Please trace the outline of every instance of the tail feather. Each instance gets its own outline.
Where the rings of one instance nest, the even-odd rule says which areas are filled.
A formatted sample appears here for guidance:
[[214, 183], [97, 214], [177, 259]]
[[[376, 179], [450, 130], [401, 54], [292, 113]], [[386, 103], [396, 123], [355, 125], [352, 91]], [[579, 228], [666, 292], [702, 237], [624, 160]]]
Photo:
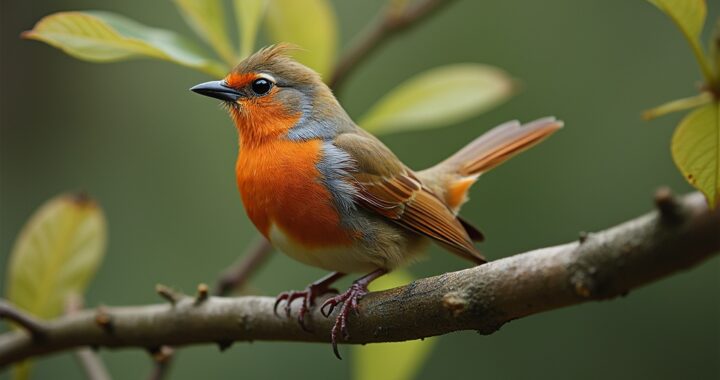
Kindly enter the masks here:
[[517, 121], [507, 122], [482, 135], [440, 164], [447, 170], [451, 170], [463, 177], [476, 176], [488, 171], [540, 142], [562, 127], [562, 122], [550, 117], [541, 119], [522, 125]]
[[492, 169], [518, 154], [541, 142], [563, 126], [563, 122], [551, 117], [535, 120], [522, 126], [518, 121], [511, 121], [496, 127], [480, 136], [456, 153], [444, 161], [433, 167], [418, 173], [418, 175], [435, 193], [444, 198], [449, 207], [457, 212], [462, 204], [467, 200], [467, 192], [479, 175]]

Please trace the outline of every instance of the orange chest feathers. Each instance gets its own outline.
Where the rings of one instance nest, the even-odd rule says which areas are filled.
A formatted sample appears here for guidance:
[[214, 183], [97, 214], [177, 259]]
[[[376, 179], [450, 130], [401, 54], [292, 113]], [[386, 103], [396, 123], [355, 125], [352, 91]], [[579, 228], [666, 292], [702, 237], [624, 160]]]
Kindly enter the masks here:
[[277, 228], [298, 243], [308, 248], [319, 248], [331, 245], [349, 245], [352, 241], [350, 231], [345, 230], [340, 223], [340, 217], [333, 203], [330, 192], [322, 183], [322, 177], [316, 166], [322, 155], [322, 142], [317, 140], [303, 142], [284, 140], [274, 140], [255, 147], [242, 147], [236, 165], [236, 174], [237, 184], [248, 216], [262, 234], [268, 239], [272, 228]]

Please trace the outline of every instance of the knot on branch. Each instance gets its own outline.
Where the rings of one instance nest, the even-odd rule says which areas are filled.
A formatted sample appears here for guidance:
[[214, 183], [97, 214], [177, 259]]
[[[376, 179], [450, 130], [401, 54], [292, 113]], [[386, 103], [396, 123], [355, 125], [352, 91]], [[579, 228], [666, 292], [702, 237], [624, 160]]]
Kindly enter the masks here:
[[662, 222], [673, 225], [681, 223], [683, 219], [682, 209], [671, 191], [668, 187], [662, 187], [656, 191], [654, 199], [656, 207], [658, 208]]
[[97, 308], [94, 320], [97, 326], [99, 326], [104, 332], [112, 334], [114, 331], [114, 324], [111, 315], [107, 311], [107, 310], [103, 305]]
[[443, 307], [449, 311], [453, 317], [457, 317], [461, 314], [467, 309], [468, 305], [468, 301], [463, 293], [459, 292], [450, 292], [443, 295], [442, 301]]

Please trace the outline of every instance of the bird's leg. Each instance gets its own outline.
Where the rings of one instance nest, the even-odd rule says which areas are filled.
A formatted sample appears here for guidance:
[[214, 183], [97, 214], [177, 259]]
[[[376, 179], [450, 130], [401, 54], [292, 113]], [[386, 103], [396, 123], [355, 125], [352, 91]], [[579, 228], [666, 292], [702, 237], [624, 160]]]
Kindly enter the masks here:
[[315, 300], [318, 297], [328, 293], [338, 293], [337, 289], [329, 288], [333, 283], [346, 275], [340, 272], [334, 272], [308, 285], [306, 289], [302, 291], [290, 291], [281, 293], [277, 296], [273, 311], [277, 314], [277, 308], [281, 301], [285, 300], [286, 302], [284, 309], [287, 316], [290, 317], [291, 305], [292, 301], [299, 298], [304, 299], [299, 311], [298, 321], [303, 329], [308, 331], [304, 323], [304, 317], [312, 306], [314, 306]]
[[337, 346], [337, 340], [339, 333], [342, 333], [344, 339], [349, 339], [349, 334], [347, 326], [347, 321], [349, 317], [350, 311], [358, 312], [358, 303], [361, 298], [369, 292], [368, 285], [374, 280], [388, 272], [386, 269], [378, 269], [370, 273], [353, 282], [349, 289], [343, 293], [329, 299], [324, 302], [321, 308], [321, 313], [328, 318], [338, 304], [343, 303], [331, 332], [333, 350], [336, 356], [341, 359]]

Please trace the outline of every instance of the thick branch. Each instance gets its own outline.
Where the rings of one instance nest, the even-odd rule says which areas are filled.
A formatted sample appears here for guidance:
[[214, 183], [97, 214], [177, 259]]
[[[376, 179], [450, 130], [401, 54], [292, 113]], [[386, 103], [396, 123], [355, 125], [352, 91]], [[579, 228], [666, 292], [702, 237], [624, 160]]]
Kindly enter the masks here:
[[400, 9], [391, 2], [370, 26], [359, 36], [346, 53], [342, 55], [328, 83], [329, 87], [338, 92], [346, 79], [357, 66], [385, 42], [397, 34], [414, 26], [453, 0], [422, 0], [417, 3]]
[[[439, 335], [460, 330], [477, 330], [484, 334], [492, 333], [509, 321], [533, 314], [570, 305], [627, 294], [630, 290], [700, 263], [720, 252], [720, 210], [708, 211], [701, 194], [693, 194], [676, 203], [664, 196], [657, 197], [660, 212], [656, 211], [607, 230], [585, 236], [581, 241], [537, 250], [494, 261], [481, 266], [416, 281], [406, 286], [368, 295], [361, 301], [359, 317], [351, 319], [349, 343], [401, 341]], [[332, 319], [323, 318], [317, 310], [309, 317], [314, 333], [303, 332], [294, 318], [277, 317], [273, 312], [274, 299], [267, 297], [210, 298], [199, 304], [187, 296], [176, 303], [133, 307], [105, 308], [100, 311], [103, 318], [98, 318], [97, 311], [90, 310], [47, 323], [46, 339], [35, 343], [30, 335], [21, 331], [6, 333], [0, 336], [0, 366], [31, 357], [83, 346], [130, 347], [157, 347], [167, 344], [176, 346], [214, 342], [225, 348], [233, 341], [272, 340], [316, 342], [328, 342]]]

